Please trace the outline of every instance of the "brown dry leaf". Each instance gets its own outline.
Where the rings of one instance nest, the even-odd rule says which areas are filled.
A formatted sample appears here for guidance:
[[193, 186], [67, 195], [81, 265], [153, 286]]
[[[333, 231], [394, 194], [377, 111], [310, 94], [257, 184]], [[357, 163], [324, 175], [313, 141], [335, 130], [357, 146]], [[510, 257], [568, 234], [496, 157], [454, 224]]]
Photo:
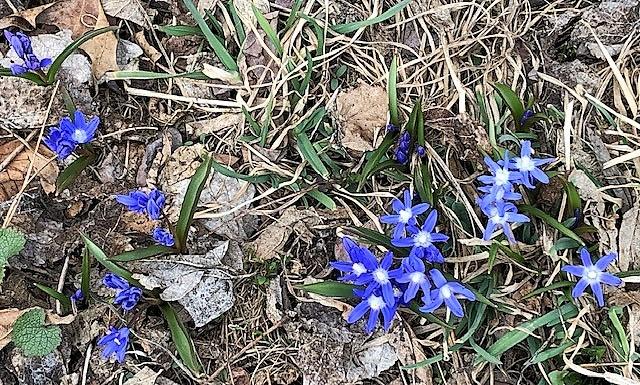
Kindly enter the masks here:
[[144, 367], [131, 378], [126, 381], [123, 385], [154, 385], [157, 379], [161, 372], [156, 372], [148, 367]]
[[[37, 155], [30, 149], [24, 147], [20, 141], [15, 140], [0, 145], [0, 164], [12, 156], [14, 157], [10, 162], [0, 173], [0, 202], [7, 201], [20, 191], [26, 175], [30, 162], [34, 163], [32, 172], [38, 172], [41, 184], [46, 193], [50, 193], [55, 191], [55, 183], [59, 173], [59, 169], [55, 161], [50, 160], [54, 157], [53, 153], [41, 145]], [[20, 151], [14, 156], [12, 155], [15, 151]], [[18, 148], [22, 146], [22, 150]]]
[[50, 7], [56, 3], [51, 3], [40, 6], [32, 8], [27, 9], [2, 18], [0, 21], [0, 29], [4, 29], [12, 26], [17, 27], [23, 30], [30, 30], [36, 28], [36, 20], [39, 15], [45, 10]]
[[373, 149], [375, 133], [377, 129], [384, 127], [387, 121], [388, 107], [388, 103], [386, 90], [382, 87], [376, 86], [372, 86], [363, 83], [357, 87], [348, 91], [339, 93], [336, 102], [336, 109], [337, 117], [343, 129], [342, 145], [346, 148], [360, 152], [369, 151]]
[[[24, 313], [37, 307], [31, 307], [33, 308], [22, 309], [12, 308], [0, 310], [0, 350], [4, 348], [11, 340], [10, 335], [15, 321]], [[47, 317], [46, 322], [51, 325], [71, 324], [76, 317], [72, 315], [60, 316], [48, 310], [46, 312]]]
[[199, 136], [202, 135], [208, 135], [218, 133], [223, 130], [232, 130], [242, 123], [244, 119], [243, 114], [239, 113], [224, 113], [212, 119], [202, 120], [186, 124], [186, 130], [189, 135]]
[[619, 229], [625, 229], [619, 232], [618, 250], [619, 254], [618, 265], [622, 271], [630, 270], [628, 268], [636, 268], [640, 263], [640, 207], [637, 205], [623, 214], [622, 222]]
[[[87, 32], [97, 29], [110, 26], [105, 14], [100, 0], [67, 0], [56, 3], [53, 7], [47, 9], [37, 18], [38, 22], [57, 26], [60, 29], [69, 29], [72, 33], [72, 38], [76, 39]], [[95, 78], [100, 79], [107, 71], [115, 71], [119, 69], [116, 60], [116, 52], [118, 41], [113, 31], [99, 35], [80, 46], [92, 60], [92, 71]]]
[[103, 0], [102, 5], [105, 13], [110, 16], [130, 21], [144, 27], [146, 26], [146, 15], [144, 9], [138, 0]]

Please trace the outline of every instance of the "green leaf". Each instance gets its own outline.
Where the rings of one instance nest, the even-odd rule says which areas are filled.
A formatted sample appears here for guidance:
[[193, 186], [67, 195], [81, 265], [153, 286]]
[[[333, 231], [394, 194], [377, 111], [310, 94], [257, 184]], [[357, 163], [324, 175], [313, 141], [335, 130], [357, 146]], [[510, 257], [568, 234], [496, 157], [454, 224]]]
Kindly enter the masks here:
[[271, 42], [275, 47], [278, 54], [281, 55], [283, 54], [283, 47], [280, 40], [275, 31], [271, 26], [269, 22], [259, 10], [255, 6], [253, 3], [251, 3], [253, 12], [256, 19], [258, 23], [265, 33]]
[[299, 12], [298, 16], [302, 18], [311, 24], [313, 28], [318, 44], [317, 43], [316, 54], [319, 56], [324, 54], [325, 40], [325, 29], [313, 18], [303, 13]]
[[614, 339], [619, 347], [623, 352], [620, 352], [622, 356], [621, 359], [627, 361], [629, 357], [630, 346], [626, 336], [625, 330], [618, 316], [617, 312], [622, 310], [622, 308], [616, 306], [609, 309], [608, 314], [610, 320], [615, 330]]
[[393, 56], [389, 70], [388, 81], [388, 98], [390, 117], [390, 123], [397, 127], [400, 127], [398, 107], [397, 92], [397, 57]]
[[293, 4], [292, 5], [290, 13], [285, 23], [284, 31], [288, 31], [293, 25], [300, 17], [297, 12], [300, 10], [302, 4], [302, 0], [294, 0]]
[[47, 85], [46, 81], [41, 78], [41, 76], [35, 73], [29, 72], [19, 75], [14, 75], [9, 68], [0, 67], [0, 76], [7, 77], [14, 77], [23, 78], [31, 81], [37, 85], [41, 86], [45, 86]]
[[488, 272], [490, 273], [495, 263], [500, 244], [497, 241], [493, 241], [490, 247], [488, 261]]
[[384, 234], [377, 231], [373, 230], [367, 228], [354, 226], [355, 227], [347, 227], [345, 230], [350, 233], [355, 235], [361, 240], [369, 244], [380, 246], [382, 246], [394, 252], [395, 256], [404, 256], [408, 255], [408, 251], [405, 249], [401, 249], [396, 247], [391, 244], [391, 238]]
[[371, 26], [384, 21], [394, 16], [400, 12], [412, 1], [410, 0], [404, 0], [399, 3], [393, 6], [379, 16], [369, 19], [362, 21], [347, 23], [343, 24], [335, 25], [331, 27], [336, 33], [342, 34], [346, 34], [357, 30], [361, 28]]
[[585, 244], [581, 238], [571, 230], [559, 222], [554, 218], [542, 211], [532, 206], [526, 205], [522, 205], [518, 208], [524, 212], [535, 216], [542, 220], [549, 225], [553, 227], [562, 233], [566, 236], [574, 240], [584, 247]]
[[47, 286], [38, 283], [34, 283], [35, 286], [42, 291], [54, 299], [60, 301], [64, 311], [68, 311], [71, 307], [71, 303], [70, 298], [56, 290]]
[[530, 363], [534, 365], [540, 363], [542, 363], [557, 356], [561, 354], [566, 350], [575, 345], [576, 343], [570, 340], [568, 340], [556, 347], [554, 347], [538, 352], [531, 358]]
[[571, 182], [563, 178], [565, 190], [567, 192], [568, 202], [569, 209], [570, 215], [574, 215], [575, 210], [580, 209], [582, 205], [580, 196], [574, 184]]
[[[559, 308], [551, 311], [542, 316], [523, 323], [505, 334], [488, 348], [487, 352], [493, 356], [499, 358], [505, 352], [523, 341], [537, 329], [544, 326], [550, 326], [557, 323], [561, 320], [570, 318], [578, 314], [577, 308], [572, 303], [566, 303]], [[477, 357], [474, 364], [478, 364], [485, 360], [483, 357]]]
[[237, 72], [239, 68], [234, 60], [222, 43], [219, 38], [214, 35], [202, 15], [200, 14], [192, 0], [183, 0], [183, 2], [200, 28], [213, 51], [220, 61], [221, 61], [228, 71]]
[[175, 345], [179, 355], [183, 362], [190, 370], [196, 374], [201, 373], [202, 369], [194, 347], [194, 345], [184, 325], [180, 322], [174, 309], [169, 303], [162, 303], [159, 307], [168, 324], [171, 333], [172, 339]]
[[90, 288], [90, 255], [87, 249], [84, 249], [82, 253], [81, 279], [81, 289], [86, 298], [89, 298]]
[[295, 134], [298, 147], [300, 154], [323, 179], [328, 179], [330, 174], [329, 171], [321, 160], [313, 145], [310, 141], [306, 133], [301, 130], [297, 130], [299, 131]]
[[309, 190], [306, 194], [310, 196], [319, 202], [327, 208], [331, 210], [335, 210], [337, 206], [334, 200], [326, 194], [325, 193], [320, 191], [316, 188], [316, 189]]
[[498, 93], [498, 94], [507, 105], [510, 111], [517, 131], [520, 129], [520, 121], [523, 115], [525, 110], [521, 100], [518, 95], [505, 84], [497, 83], [492, 84], [494, 88]]
[[133, 285], [141, 287], [140, 283], [132, 277], [132, 274], [127, 270], [121, 267], [117, 264], [109, 260], [103, 250], [94, 243], [88, 238], [85, 235], [81, 234], [82, 239], [89, 253], [95, 257], [97, 261], [110, 271], [126, 280]]
[[181, 208], [180, 215], [176, 227], [175, 240], [177, 249], [184, 252], [186, 249], [186, 242], [188, 234], [195, 212], [197, 208], [200, 196], [204, 188], [211, 170], [212, 162], [212, 157], [207, 154], [203, 156], [203, 160], [190, 180]]
[[306, 292], [317, 294], [328, 297], [346, 298], [350, 298], [355, 297], [353, 290], [357, 288], [355, 285], [336, 281], [326, 280], [326, 281], [310, 284], [298, 286], [297, 288]]
[[434, 201], [433, 190], [432, 186], [431, 175], [428, 163], [418, 162], [414, 172], [414, 185], [417, 192], [423, 202], [428, 203], [432, 206], [434, 206]]
[[360, 175], [360, 179], [357, 190], [361, 189], [368, 178], [373, 175], [372, 170], [379, 164], [381, 160], [394, 143], [398, 132], [388, 132], [385, 136], [381, 144], [374, 150], [370, 154], [367, 161], [363, 167]]
[[243, 24], [240, 18], [234, 5], [234, 0], [229, 0], [228, 5], [229, 12], [232, 16], [234, 28], [238, 39], [239, 45], [242, 45], [246, 38], [246, 35]]
[[95, 153], [90, 152], [80, 156], [75, 160], [59, 174], [56, 180], [56, 187], [58, 192], [62, 191], [69, 187], [74, 182], [84, 169], [94, 162], [96, 159]]
[[2, 228], [0, 231], [0, 284], [2, 283], [4, 276], [4, 270], [9, 258], [21, 252], [25, 245], [26, 240], [23, 234], [16, 230], [8, 228]]
[[222, 165], [211, 158], [212, 168], [217, 172], [223, 175], [233, 178], [242, 180], [253, 183], [263, 183], [268, 181], [272, 178], [268, 175], [260, 175], [250, 176], [243, 174], [238, 173], [231, 169]]
[[110, 258], [111, 261], [124, 262], [130, 261], [134, 261], [151, 257], [166, 254], [175, 253], [178, 251], [175, 249], [170, 247], [159, 245], [154, 245], [147, 247], [128, 251]]
[[536, 289], [525, 295], [522, 299], [523, 300], [530, 298], [549, 291], [563, 288], [568, 287], [574, 285], [574, 282], [564, 281], [559, 281], [561, 282], [556, 282], [551, 284], [547, 286]]
[[415, 140], [416, 136], [417, 129], [418, 115], [422, 113], [422, 107], [421, 102], [422, 98], [420, 97], [415, 103], [410, 114], [409, 119], [404, 129], [410, 134], [411, 140], [410, 144]]
[[91, 31], [86, 33], [74, 41], [68, 46], [58, 55], [49, 68], [47, 72], [47, 84], [53, 84], [55, 81], [55, 77], [61, 66], [63, 62], [83, 44], [93, 38], [102, 34], [114, 31], [118, 29], [118, 27], [107, 27]]
[[196, 26], [184, 25], [167, 25], [165, 26], [157, 26], [158, 31], [162, 32], [170, 36], [182, 37], [185, 36], [204, 36], [200, 28]]
[[503, 364], [502, 363], [499, 358], [496, 357], [487, 351], [485, 350], [476, 343], [473, 338], [469, 338], [469, 342], [474, 351], [479, 354], [479, 355], [483, 360], [492, 364], [499, 365]]
[[39, 307], [28, 311], [21, 315], [15, 322], [13, 326], [12, 339], [16, 346], [22, 350], [25, 356], [44, 356], [52, 352], [58, 347], [61, 342], [61, 329], [57, 326], [45, 326], [45, 311]]

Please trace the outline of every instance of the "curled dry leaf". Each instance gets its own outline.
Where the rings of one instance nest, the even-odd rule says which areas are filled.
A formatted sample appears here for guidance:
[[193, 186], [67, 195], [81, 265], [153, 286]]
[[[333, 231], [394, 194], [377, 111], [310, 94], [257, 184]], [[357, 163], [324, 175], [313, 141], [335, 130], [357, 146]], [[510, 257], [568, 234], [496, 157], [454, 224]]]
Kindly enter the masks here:
[[28, 9], [7, 16], [0, 19], [0, 29], [3, 29], [14, 26], [23, 30], [30, 30], [36, 28], [36, 21], [38, 16], [45, 10], [56, 3], [51, 3]]
[[138, 0], [103, 0], [102, 5], [105, 13], [110, 16], [130, 21], [144, 27], [146, 23], [146, 15], [144, 9]]
[[202, 120], [186, 124], [186, 130], [188, 134], [193, 136], [208, 135], [218, 133], [224, 130], [227, 131], [235, 131], [238, 125], [242, 123], [244, 119], [243, 115], [239, 113], [224, 113], [212, 119]]
[[369, 151], [373, 149], [376, 130], [385, 126], [387, 120], [388, 108], [388, 101], [386, 91], [384, 88], [377, 86], [371, 86], [363, 83], [357, 87], [348, 91], [339, 93], [336, 102], [336, 116], [343, 130], [342, 145], [347, 148], [359, 152]]
[[[13, 325], [20, 316], [30, 310], [38, 308], [33, 307], [32, 308], [22, 309], [12, 308], [0, 310], [0, 349], [3, 349], [11, 340], [11, 333], [13, 329]], [[47, 310], [46, 313], [46, 323], [49, 325], [54, 325], [69, 324], [75, 320], [75, 316], [71, 315], [64, 316], [60, 316]]]
[[206, 63], [203, 63], [203, 73], [209, 78], [214, 80], [218, 80], [222, 81], [227, 84], [238, 85], [242, 84], [242, 81], [237, 73], [232, 73], [218, 67], [216, 67]]
[[0, 164], [4, 164], [6, 160], [9, 162], [0, 172], [0, 202], [9, 200], [20, 191], [26, 176], [27, 171], [31, 162], [33, 162], [32, 175], [37, 172], [42, 186], [46, 193], [51, 193], [55, 191], [55, 182], [59, 173], [59, 169], [55, 161], [52, 160], [54, 156], [52, 152], [42, 145], [41, 145], [37, 154], [31, 149], [26, 148], [19, 140], [15, 140], [0, 145]]
[[[85, 33], [94, 30], [110, 26], [100, 0], [65, 0], [58, 3], [42, 12], [37, 21], [46, 24], [54, 25], [60, 29], [71, 29], [73, 39], [77, 39]], [[118, 40], [113, 32], [109, 32], [100, 35], [84, 43], [81, 47], [91, 59], [93, 76], [99, 80], [107, 71], [114, 71], [119, 69], [116, 60], [116, 53]]]

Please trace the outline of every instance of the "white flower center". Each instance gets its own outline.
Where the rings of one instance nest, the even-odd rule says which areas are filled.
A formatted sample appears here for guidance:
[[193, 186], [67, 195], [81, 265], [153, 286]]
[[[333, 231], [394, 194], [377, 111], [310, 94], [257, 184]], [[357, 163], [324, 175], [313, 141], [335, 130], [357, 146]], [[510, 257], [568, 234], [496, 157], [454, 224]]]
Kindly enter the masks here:
[[72, 138], [75, 142], [79, 143], [83, 143], [86, 141], [87, 137], [86, 132], [82, 130], [78, 129], [77, 129], [73, 131]]
[[440, 289], [440, 293], [443, 298], [447, 299], [451, 297], [452, 295], [452, 293], [447, 284]]
[[367, 301], [369, 305], [369, 307], [373, 310], [380, 310], [386, 306], [386, 305], [382, 297], [379, 297], [375, 295], [371, 295], [368, 299]]
[[357, 276], [359, 276], [367, 271], [366, 267], [361, 263], [357, 262], [359, 263], [355, 263], [352, 265], [352, 269], [353, 273]]
[[388, 282], [389, 282], [389, 278], [387, 270], [386, 270], [382, 268], [378, 268], [373, 272], [373, 276], [376, 282], [380, 284], [384, 284]]
[[516, 166], [519, 170], [523, 172], [527, 171], [531, 171], [535, 168], [535, 164], [529, 156], [525, 156], [516, 160]]
[[496, 170], [495, 181], [495, 185], [501, 186], [507, 184], [509, 180], [510, 172], [507, 170], [503, 168]]
[[426, 247], [430, 245], [431, 245], [431, 237], [430, 233], [423, 231], [419, 231], [414, 237], [414, 245], [420, 247]]
[[120, 344], [121, 346], [121, 343], [119, 339], [117, 338], [115, 338], [114, 341], [115, 344], [119, 346]]
[[590, 281], [594, 282], [598, 280], [600, 273], [598, 270], [593, 267], [589, 267], [591, 268], [587, 268], [586, 278]]
[[497, 214], [496, 214], [491, 217], [491, 221], [496, 224], [502, 225], [503, 224], [506, 222], [506, 219], [503, 217]]
[[412, 283], [417, 284], [424, 282], [424, 273], [420, 272], [414, 272], [410, 274], [410, 279]]
[[399, 222], [402, 223], [408, 223], [408, 222], [413, 216], [411, 210], [412, 209], [404, 209], [399, 212]]

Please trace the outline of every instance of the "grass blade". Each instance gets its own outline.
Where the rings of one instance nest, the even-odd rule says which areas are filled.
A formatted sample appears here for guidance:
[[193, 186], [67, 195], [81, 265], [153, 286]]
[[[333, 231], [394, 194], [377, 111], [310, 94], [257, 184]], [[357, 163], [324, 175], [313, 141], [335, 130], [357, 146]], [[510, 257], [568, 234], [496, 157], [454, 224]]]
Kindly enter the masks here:
[[220, 61], [221, 61], [228, 71], [233, 71], [237, 72], [238, 68], [237, 64], [219, 39], [214, 35], [201, 14], [200, 14], [192, 0], [183, 0], [183, 2], [200, 28], [213, 51]]
[[360, 175], [360, 179], [357, 190], [361, 190], [364, 184], [369, 177], [373, 175], [372, 171], [380, 162], [387, 152], [395, 142], [397, 136], [397, 132], [388, 132], [379, 147], [371, 152], [369, 157], [362, 170]]
[[166, 254], [175, 253], [178, 251], [175, 249], [170, 247], [159, 245], [153, 245], [148, 247], [128, 251], [110, 258], [111, 261], [122, 262], [134, 261], [151, 257]]
[[89, 239], [89, 238], [82, 234], [81, 235], [82, 239], [89, 253], [95, 257], [97, 261], [110, 271], [119, 276], [123, 278], [132, 284], [141, 287], [140, 283], [136, 280], [132, 278], [132, 274], [128, 271], [115, 263], [109, 260], [103, 250]]
[[190, 180], [181, 209], [179, 218], [176, 227], [175, 240], [177, 249], [183, 253], [186, 249], [186, 243], [188, 232], [198, 205], [199, 200], [211, 170], [212, 162], [212, 157], [208, 154], [203, 157], [203, 160]]
[[487, 351], [485, 350], [476, 343], [473, 338], [469, 338], [469, 343], [474, 350], [479, 356], [483, 358], [483, 360], [492, 364], [499, 365], [503, 364], [502, 363], [499, 358], [496, 357]]
[[350, 298], [355, 297], [353, 290], [357, 288], [355, 285], [336, 281], [326, 280], [326, 281], [310, 284], [298, 286], [297, 288], [306, 292], [310, 293], [317, 294], [328, 297], [345, 298]]
[[268, 21], [265, 17], [256, 7], [252, 2], [252, 9], [258, 23], [276, 49], [277, 53], [282, 56], [283, 52], [283, 47], [281, 42], [275, 31], [271, 26]]
[[532, 206], [527, 205], [523, 205], [518, 208], [524, 212], [535, 216], [556, 229], [566, 236], [574, 240], [584, 247], [585, 244], [581, 238], [570, 229], [565, 226], [559, 222], [554, 218], [542, 211]]
[[305, 132], [299, 131], [296, 135], [297, 145], [298, 143], [298, 149], [301, 155], [320, 176], [324, 179], [328, 179], [329, 175], [329, 171], [321, 160], [313, 145], [310, 141], [308, 137]]
[[184, 25], [166, 25], [164, 26], [157, 26], [157, 30], [170, 36], [180, 37], [189, 36], [204, 36], [204, 35], [200, 28], [196, 26]]
[[71, 308], [71, 303], [70, 298], [56, 290], [47, 286], [38, 283], [34, 283], [35, 286], [42, 291], [54, 299], [59, 301], [63, 307], [63, 311], [66, 312]]
[[314, 30], [318, 43], [316, 51], [317, 55], [320, 56], [324, 54], [325, 40], [325, 29], [313, 18], [303, 13], [298, 13], [299, 16], [311, 24]]
[[56, 180], [56, 187], [58, 192], [63, 191], [73, 183], [83, 170], [95, 161], [96, 157], [94, 153], [90, 152], [82, 155], [74, 161], [59, 174]]
[[556, 347], [550, 348], [543, 351], [538, 352], [531, 358], [530, 363], [534, 365], [540, 363], [542, 363], [559, 355], [576, 344], [574, 341], [568, 340]]
[[194, 347], [194, 345], [184, 325], [180, 322], [174, 309], [169, 303], [162, 303], [159, 307], [167, 323], [171, 333], [172, 339], [175, 345], [179, 355], [186, 367], [196, 374], [201, 373], [202, 369]]
[[234, 27], [238, 41], [240, 47], [246, 39], [246, 35], [243, 24], [238, 14], [234, 4], [233, 0], [229, 0], [228, 5], [229, 12], [233, 20]]
[[297, 12], [300, 10], [302, 4], [302, 0], [294, 0], [294, 1], [291, 8], [290, 14], [287, 19], [285, 23], [284, 31], [288, 31], [293, 25], [300, 17]]
[[574, 282], [564, 281], [559, 281], [561, 282], [556, 282], [551, 284], [547, 286], [536, 289], [525, 295], [522, 299], [523, 300], [533, 297], [546, 292], [553, 290], [569, 287], [575, 284]]
[[83, 44], [89, 40], [104, 33], [115, 31], [119, 28], [114, 26], [112, 27], [107, 27], [88, 32], [83, 35], [77, 39], [68, 46], [58, 55], [49, 68], [47, 72], [47, 84], [53, 84], [55, 80], [55, 77], [61, 66], [64, 61], [76, 50]]
[[90, 255], [87, 249], [84, 249], [82, 253], [81, 279], [81, 290], [87, 300], [89, 298], [90, 286]]
[[252, 183], [263, 183], [269, 181], [272, 177], [268, 175], [262, 175], [250, 176], [243, 174], [238, 173], [231, 169], [227, 167], [222, 165], [211, 158], [211, 165], [213, 169], [221, 174], [229, 177], [246, 181]]
[[492, 85], [502, 99], [507, 105], [512, 115], [516, 129], [519, 130], [521, 126], [520, 121], [525, 111], [523, 104], [518, 95], [511, 89], [507, 85], [500, 83], [495, 83]]
[[316, 188], [309, 191], [306, 194], [313, 198], [319, 202], [327, 208], [331, 210], [336, 210], [337, 206], [334, 200], [326, 194], [320, 191]]
[[390, 121], [394, 126], [398, 127], [400, 126], [398, 109], [397, 90], [397, 57], [393, 56], [389, 70], [388, 81], [388, 101], [389, 105]]
[[378, 246], [382, 246], [394, 252], [396, 256], [408, 256], [408, 250], [402, 249], [396, 247], [391, 244], [391, 238], [384, 234], [367, 228], [353, 226], [355, 227], [348, 227], [344, 230], [358, 237], [358, 239], [363, 241], [366, 243]]
[[412, 0], [404, 0], [399, 3], [393, 6], [379, 16], [369, 19], [361, 21], [335, 25], [331, 27], [336, 33], [342, 34], [346, 34], [357, 30], [366, 27], [371, 26], [384, 21], [394, 16], [403, 10]]

